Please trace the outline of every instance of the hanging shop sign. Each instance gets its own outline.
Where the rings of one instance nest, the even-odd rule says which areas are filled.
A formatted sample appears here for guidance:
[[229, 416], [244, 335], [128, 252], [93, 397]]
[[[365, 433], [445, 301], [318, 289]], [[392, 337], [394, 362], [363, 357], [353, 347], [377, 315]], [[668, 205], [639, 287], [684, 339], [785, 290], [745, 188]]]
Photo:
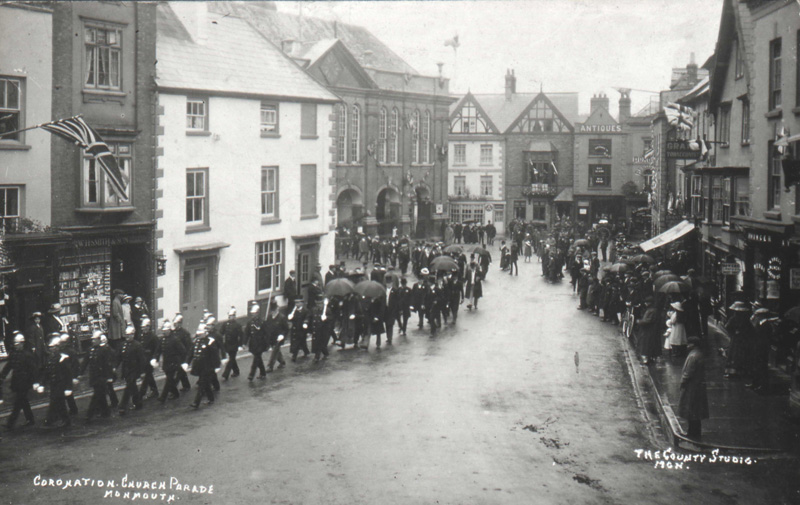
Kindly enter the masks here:
[[666, 144], [665, 155], [666, 159], [681, 159], [698, 160], [700, 157], [700, 149], [691, 149], [689, 142], [684, 140], [676, 140], [672, 141], [667, 141]]
[[436, 203], [436, 213], [439, 214], [443, 214], [444, 212], [444, 204], [442, 204], [438, 203], [437, 205]]
[[738, 275], [741, 271], [741, 266], [737, 263], [720, 263], [720, 271], [722, 275]]

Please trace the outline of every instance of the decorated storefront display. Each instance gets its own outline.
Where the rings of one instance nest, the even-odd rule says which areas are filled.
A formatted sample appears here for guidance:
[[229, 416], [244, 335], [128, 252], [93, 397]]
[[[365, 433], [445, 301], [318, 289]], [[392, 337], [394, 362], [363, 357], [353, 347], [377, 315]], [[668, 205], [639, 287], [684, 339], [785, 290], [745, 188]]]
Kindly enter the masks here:
[[62, 318], [69, 324], [71, 332], [81, 341], [90, 338], [93, 330], [98, 329], [105, 331], [107, 318], [110, 311], [111, 297], [111, 247], [97, 247], [83, 249], [73, 254], [67, 254], [63, 257], [59, 273], [59, 299], [63, 309]]

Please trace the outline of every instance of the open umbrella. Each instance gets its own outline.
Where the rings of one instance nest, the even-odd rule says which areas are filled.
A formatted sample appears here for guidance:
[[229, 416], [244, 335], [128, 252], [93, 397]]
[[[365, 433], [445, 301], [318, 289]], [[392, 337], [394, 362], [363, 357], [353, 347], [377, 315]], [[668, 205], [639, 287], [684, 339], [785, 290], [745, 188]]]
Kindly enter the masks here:
[[368, 298], [372, 299], [377, 298], [381, 296], [385, 296], [385, 290], [384, 286], [377, 282], [372, 280], [364, 280], [355, 285], [354, 291], [359, 294]]
[[329, 296], [344, 296], [354, 292], [355, 285], [349, 280], [345, 278], [337, 278], [328, 282], [325, 286], [324, 291]]
[[450, 254], [455, 253], [459, 253], [457, 254], [463, 253], [463, 249], [460, 245], [454, 244], [452, 244], [446, 247], [442, 250], [446, 253]]
[[674, 275], [672, 271], [670, 270], [658, 270], [654, 275], [655, 279], [664, 275]]
[[585, 239], [579, 239], [574, 242], [573, 245], [580, 247], [583, 247], [591, 245], [590, 244], [589, 240]]
[[446, 256], [440, 256], [431, 261], [430, 268], [436, 271], [451, 271], [458, 270], [458, 265], [455, 260], [450, 257]]
[[655, 289], [658, 290], [668, 282], [675, 282], [680, 281], [679, 277], [673, 274], [668, 274], [660, 277], [655, 280], [653, 284]]
[[645, 254], [639, 254], [632, 257], [631, 260], [636, 263], [644, 263], [651, 264], [655, 263], [655, 261], [653, 257], [649, 255]]
[[670, 281], [665, 283], [659, 288], [659, 292], [663, 293], [678, 294], [684, 294], [688, 293], [692, 289], [685, 282], [679, 281]]
[[471, 252], [482, 256], [491, 256], [491, 253], [487, 250], [479, 246], [474, 247]]
[[630, 266], [624, 263], [616, 263], [612, 265], [606, 269], [610, 272], [617, 273], [623, 273], [627, 271], [631, 268]]

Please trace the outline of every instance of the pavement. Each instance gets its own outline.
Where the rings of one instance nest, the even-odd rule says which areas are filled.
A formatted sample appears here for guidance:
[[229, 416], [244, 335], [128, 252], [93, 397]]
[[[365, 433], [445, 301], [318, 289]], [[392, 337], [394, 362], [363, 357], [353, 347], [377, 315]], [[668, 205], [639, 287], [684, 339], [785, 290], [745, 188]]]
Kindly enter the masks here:
[[[318, 363], [303, 357], [261, 380], [249, 382], [242, 376], [225, 382], [215, 404], [192, 411], [187, 394], [164, 405], [148, 400], [142, 410], [85, 425], [78, 420], [70, 429], [27, 428], [4, 434], [0, 449], [0, 504], [61, 504], [126, 503], [134, 500], [132, 492], [165, 485], [167, 497], [148, 497], [149, 501], [214, 504], [400, 504], [665, 504], [729, 505], [739, 503], [791, 504], [800, 502], [796, 463], [760, 457], [745, 465], [711, 460], [707, 450], [680, 466], [666, 455], [671, 443], [659, 434], [658, 411], [649, 398], [648, 383], [629, 373], [635, 367], [617, 328], [577, 309], [577, 300], [565, 282], [547, 284], [538, 263], [519, 262], [519, 277], [499, 272], [496, 257], [483, 288], [485, 295], [478, 311], [461, 309], [457, 324], [449, 324], [435, 339], [416, 327], [416, 315], [411, 318], [407, 337], [395, 336], [394, 346], [369, 351], [331, 348], [331, 357]], [[97, 482], [114, 483], [111, 497]], [[141, 485], [140, 489], [122, 488], [122, 481]], [[77, 403], [83, 413], [88, 402], [85, 398]]]
[[703, 422], [702, 438], [686, 444], [688, 424], [683, 420], [668, 419], [677, 412], [680, 394], [680, 383], [684, 358], [660, 357], [655, 365], [645, 367], [651, 376], [665, 409], [664, 415], [673, 429], [675, 439], [685, 445], [697, 445], [701, 447], [727, 447], [733, 450], [746, 450], [750, 452], [785, 452], [800, 456], [800, 424], [789, 416], [788, 395], [788, 376], [775, 368], [770, 369], [771, 385], [767, 393], [758, 393], [746, 387], [744, 378], [723, 379], [725, 359], [718, 351], [726, 342], [727, 338], [723, 330], [710, 321], [709, 334], [704, 352], [706, 360], [706, 379], [710, 418]]

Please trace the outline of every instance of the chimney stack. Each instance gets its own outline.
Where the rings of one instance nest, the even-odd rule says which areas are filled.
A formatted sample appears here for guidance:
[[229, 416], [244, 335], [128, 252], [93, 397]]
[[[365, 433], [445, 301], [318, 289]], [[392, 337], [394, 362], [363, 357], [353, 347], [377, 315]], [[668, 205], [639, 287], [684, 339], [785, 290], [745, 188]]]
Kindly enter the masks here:
[[595, 112], [596, 109], [602, 108], [609, 112], [609, 99], [604, 93], [600, 93], [591, 97], [590, 106], [590, 114]]
[[619, 89], [620, 94], [618, 119], [619, 123], [623, 123], [629, 118], [631, 117], [631, 108], [630, 89]]
[[695, 53], [691, 51], [690, 58], [690, 62], [686, 68], [687, 73], [688, 85], [692, 87], [697, 84], [698, 80], [698, 66], [695, 61]]
[[516, 78], [514, 74], [514, 70], [512, 69], [507, 71], [505, 78], [505, 97], [507, 101], [510, 101], [516, 92]]

